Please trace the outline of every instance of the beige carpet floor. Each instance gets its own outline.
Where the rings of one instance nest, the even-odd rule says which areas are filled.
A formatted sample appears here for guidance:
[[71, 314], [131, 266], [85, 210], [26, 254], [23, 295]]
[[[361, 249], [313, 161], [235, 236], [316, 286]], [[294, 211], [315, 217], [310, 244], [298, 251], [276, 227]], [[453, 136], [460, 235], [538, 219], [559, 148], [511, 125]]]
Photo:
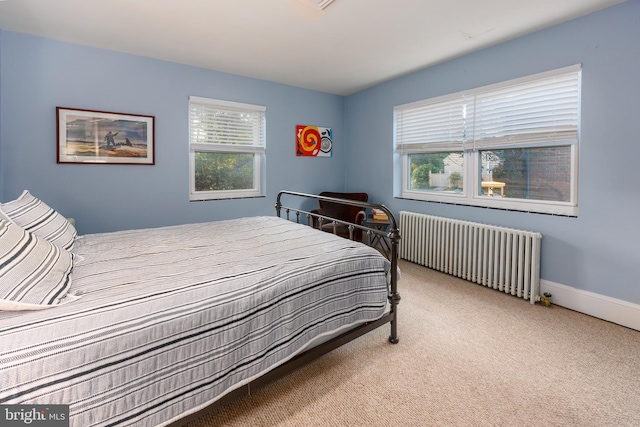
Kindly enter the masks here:
[[548, 308], [406, 262], [401, 262], [399, 321], [400, 344], [394, 345], [387, 343], [389, 328], [385, 326], [342, 347], [286, 377], [218, 412], [204, 416], [187, 425], [191, 427], [235, 426], [515, 426], [640, 426], [640, 332], [629, 329], [556, 306]]

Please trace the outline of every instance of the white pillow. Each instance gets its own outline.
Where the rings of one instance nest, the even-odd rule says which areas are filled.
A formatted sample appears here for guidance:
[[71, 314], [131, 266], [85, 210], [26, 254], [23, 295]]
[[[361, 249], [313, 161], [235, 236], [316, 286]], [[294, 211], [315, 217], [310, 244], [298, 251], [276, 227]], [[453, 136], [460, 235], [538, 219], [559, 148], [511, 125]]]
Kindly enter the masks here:
[[8, 222], [14, 222], [3, 212], [0, 208], [0, 219], [4, 220]]
[[68, 251], [72, 251], [77, 233], [75, 227], [63, 216], [25, 190], [19, 198], [13, 201], [2, 204], [0, 208], [4, 213], [8, 217], [16, 224], [29, 231]]
[[0, 218], [0, 310], [36, 310], [49, 308], [58, 304], [66, 296], [71, 284], [71, 278], [70, 274], [73, 266], [73, 255], [65, 250], [27, 231], [12, 223]]

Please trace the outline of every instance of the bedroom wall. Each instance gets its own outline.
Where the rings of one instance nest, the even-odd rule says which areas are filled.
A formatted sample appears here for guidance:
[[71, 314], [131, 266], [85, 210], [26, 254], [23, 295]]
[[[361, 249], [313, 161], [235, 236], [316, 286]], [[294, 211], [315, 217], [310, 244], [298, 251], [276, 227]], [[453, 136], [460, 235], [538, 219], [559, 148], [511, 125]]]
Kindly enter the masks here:
[[2, 166], [3, 162], [2, 149], [2, 134], [1, 129], [3, 128], [2, 113], [2, 87], [1, 83], [2, 77], [2, 31], [0, 31], [0, 201], [3, 200], [3, 186], [4, 188], [3, 181], [4, 183], [3, 174], [3, 170]]
[[[350, 96], [346, 100], [348, 155], [352, 166], [347, 172], [347, 190], [367, 190], [373, 199], [386, 204], [395, 211], [406, 210], [537, 231], [543, 233], [541, 276], [547, 285], [569, 286], [583, 292], [564, 299], [579, 298], [597, 294], [640, 305], [639, 260], [640, 228], [637, 223], [640, 204], [637, 161], [640, 157], [640, 142], [637, 130], [638, 116], [637, 101], [640, 97], [640, 1], [633, 0], [611, 8], [396, 79]], [[393, 198], [393, 106], [567, 66], [581, 62], [583, 68], [581, 137], [580, 142], [579, 217], [572, 218], [405, 200]]]
[[[282, 189], [317, 193], [323, 190], [344, 191], [346, 147], [343, 97], [162, 61], [7, 31], [0, 31], [0, 92], [2, 159], [0, 194], [2, 202], [15, 199], [25, 188], [65, 215], [75, 217], [79, 234], [214, 220], [261, 214], [273, 215], [276, 193]], [[267, 106], [267, 148], [266, 197], [249, 199], [189, 202], [188, 135], [188, 95], [193, 95]], [[155, 116], [155, 137], [156, 164], [152, 166], [56, 164], [56, 106]], [[332, 127], [334, 137], [333, 158], [299, 158], [294, 155], [295, 124], [305, 124]]]

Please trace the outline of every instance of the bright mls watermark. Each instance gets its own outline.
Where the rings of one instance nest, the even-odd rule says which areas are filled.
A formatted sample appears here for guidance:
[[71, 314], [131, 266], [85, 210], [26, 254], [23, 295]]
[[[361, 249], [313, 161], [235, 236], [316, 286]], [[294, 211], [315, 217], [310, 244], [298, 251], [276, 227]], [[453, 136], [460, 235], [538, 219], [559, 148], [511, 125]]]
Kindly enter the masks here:
[[52, 427], [69, 427], [69, 405], [0, 405], [0, 426], [4, 427], [21, 426]]

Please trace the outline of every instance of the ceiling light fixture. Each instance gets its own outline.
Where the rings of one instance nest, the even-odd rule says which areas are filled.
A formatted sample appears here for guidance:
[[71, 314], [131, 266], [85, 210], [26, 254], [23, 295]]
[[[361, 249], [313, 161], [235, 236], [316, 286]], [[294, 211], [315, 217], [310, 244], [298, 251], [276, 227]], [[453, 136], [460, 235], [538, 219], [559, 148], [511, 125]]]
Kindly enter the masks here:
[[297, 0], [303, 3], [313, 7], [319, 10], [323, 10], [324, 9], [334, 1], [335, 0]]

